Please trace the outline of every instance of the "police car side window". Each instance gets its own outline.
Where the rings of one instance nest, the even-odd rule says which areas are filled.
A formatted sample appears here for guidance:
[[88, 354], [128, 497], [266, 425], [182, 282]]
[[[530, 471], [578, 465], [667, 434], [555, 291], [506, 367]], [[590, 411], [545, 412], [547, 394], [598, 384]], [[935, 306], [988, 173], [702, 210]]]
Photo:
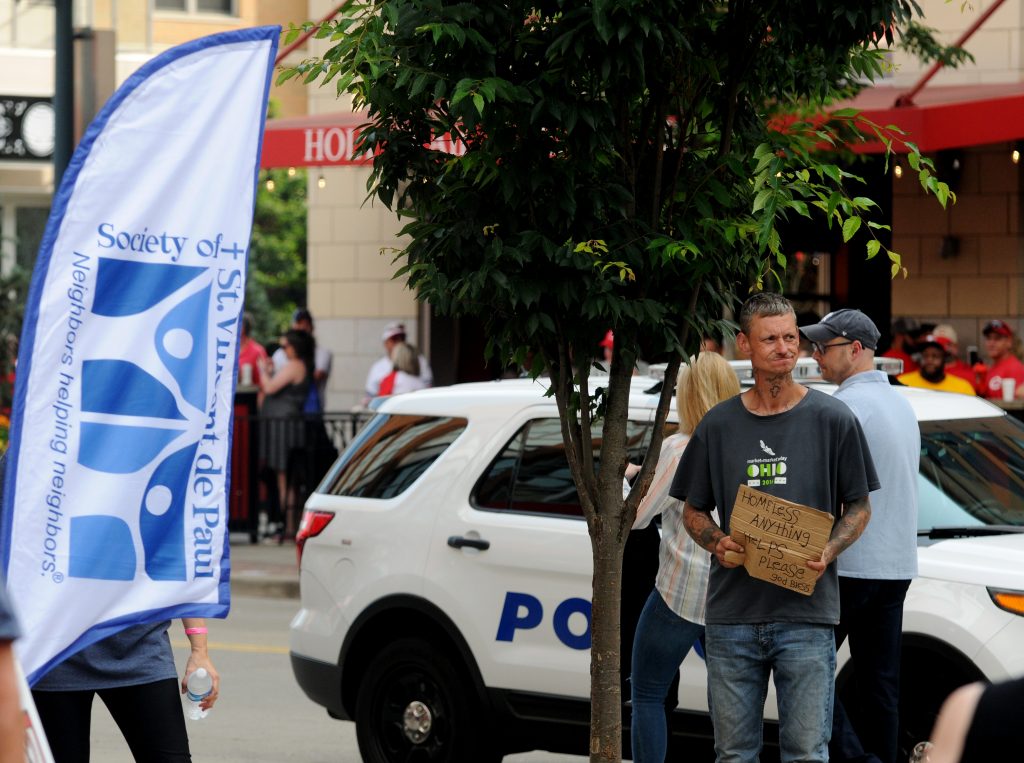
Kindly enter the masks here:
[[320, 486], [319, 492], [342, 496], [387, 499], [402, 494], [445, 451], [466, 428], [467, 419], [459, 418], [380, 414], [367, 424], [351, 447], [347, 449]]
[[1024, 526], [1024, 444], [1020, 425], [1008, 417], [987, 417], [979, 419], [921, 422], [922, 443], [920, 473], [924, 481], [920, 487], [919, 531], [927, 531], [937, 527], [968, 527], [982, 524]]
[[[549, 418], [531, 420], [517, 432], [480, 478], [473, 493], [473, 503], [478, 509], [549, 514], [564, 517], [582, 517], [582, 510], [566, 457], [559, 420]], [[628, 427], [631, 459], [638, 462], [642, 457], [647, 427], [644, 423], [630, 421]]]

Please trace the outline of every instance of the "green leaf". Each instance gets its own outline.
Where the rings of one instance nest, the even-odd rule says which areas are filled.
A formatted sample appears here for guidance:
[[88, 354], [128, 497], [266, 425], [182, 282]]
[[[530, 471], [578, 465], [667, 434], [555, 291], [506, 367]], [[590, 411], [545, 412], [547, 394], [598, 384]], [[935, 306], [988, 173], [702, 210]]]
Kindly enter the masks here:
[[874, 258], [878, 254], [881, 244], [877, 239], [870, 239], [867, 243], [867, 258], [870, 259]]
[[801, 215], [804, 217], [811, 218], [810, 212], [806, 203], [800, 200], [790, 200], [786, 206], [793, 208]]
[[480, 93], [474, 93], [472, 97], [473, 104], [477, 111], [482, 117], [484, 108], [485, 103], [484, 98]]
[[855, 216], [853, 217], [849, 217], [843, 224], [842, 230], [844, 242], [849, 242], [852, 237], [857, 233], [861, 226], [861, 218]]

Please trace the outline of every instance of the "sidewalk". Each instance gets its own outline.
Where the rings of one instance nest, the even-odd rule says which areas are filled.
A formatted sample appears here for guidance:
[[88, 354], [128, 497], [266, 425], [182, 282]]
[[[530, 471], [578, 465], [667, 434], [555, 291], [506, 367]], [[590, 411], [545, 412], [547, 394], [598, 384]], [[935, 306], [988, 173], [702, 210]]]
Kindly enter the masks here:
[[231, 576], [231, 595], [299, 599], [299, 576], [294, 542], [286, 542], [281, 545], [252, 544], [247, 533], [232, 533], [230, 543]]

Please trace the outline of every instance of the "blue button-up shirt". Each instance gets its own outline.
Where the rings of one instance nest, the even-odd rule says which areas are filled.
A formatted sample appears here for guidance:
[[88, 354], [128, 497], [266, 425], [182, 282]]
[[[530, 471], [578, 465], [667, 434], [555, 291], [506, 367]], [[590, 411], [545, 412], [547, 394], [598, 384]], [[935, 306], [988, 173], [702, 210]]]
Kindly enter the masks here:
[[889, 382], [885, 373], [873, 370], [854, 374], [841, 384], [834, 395], [852, 409], [863, 428], [881, 485], [880, 489], [870, 494], [871, 518], [862, 536], [838, 556], [838, 571], [841, 576], [872, 579], [902, 580], [916, 577], [917, 571], [918, 473], [920, 454], [920, 429], [911, 405]]

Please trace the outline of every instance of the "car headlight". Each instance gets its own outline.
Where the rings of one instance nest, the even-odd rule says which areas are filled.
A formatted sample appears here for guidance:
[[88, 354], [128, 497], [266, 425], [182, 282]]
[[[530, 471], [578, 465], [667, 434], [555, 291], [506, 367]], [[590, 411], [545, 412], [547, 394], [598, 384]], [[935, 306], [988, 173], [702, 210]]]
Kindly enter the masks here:
[[1024, 592], [991, 588], [987, 588], [988, 592], [992, 600], [995, 604], [999, 608], [1014, 614], [1024, 616]]

